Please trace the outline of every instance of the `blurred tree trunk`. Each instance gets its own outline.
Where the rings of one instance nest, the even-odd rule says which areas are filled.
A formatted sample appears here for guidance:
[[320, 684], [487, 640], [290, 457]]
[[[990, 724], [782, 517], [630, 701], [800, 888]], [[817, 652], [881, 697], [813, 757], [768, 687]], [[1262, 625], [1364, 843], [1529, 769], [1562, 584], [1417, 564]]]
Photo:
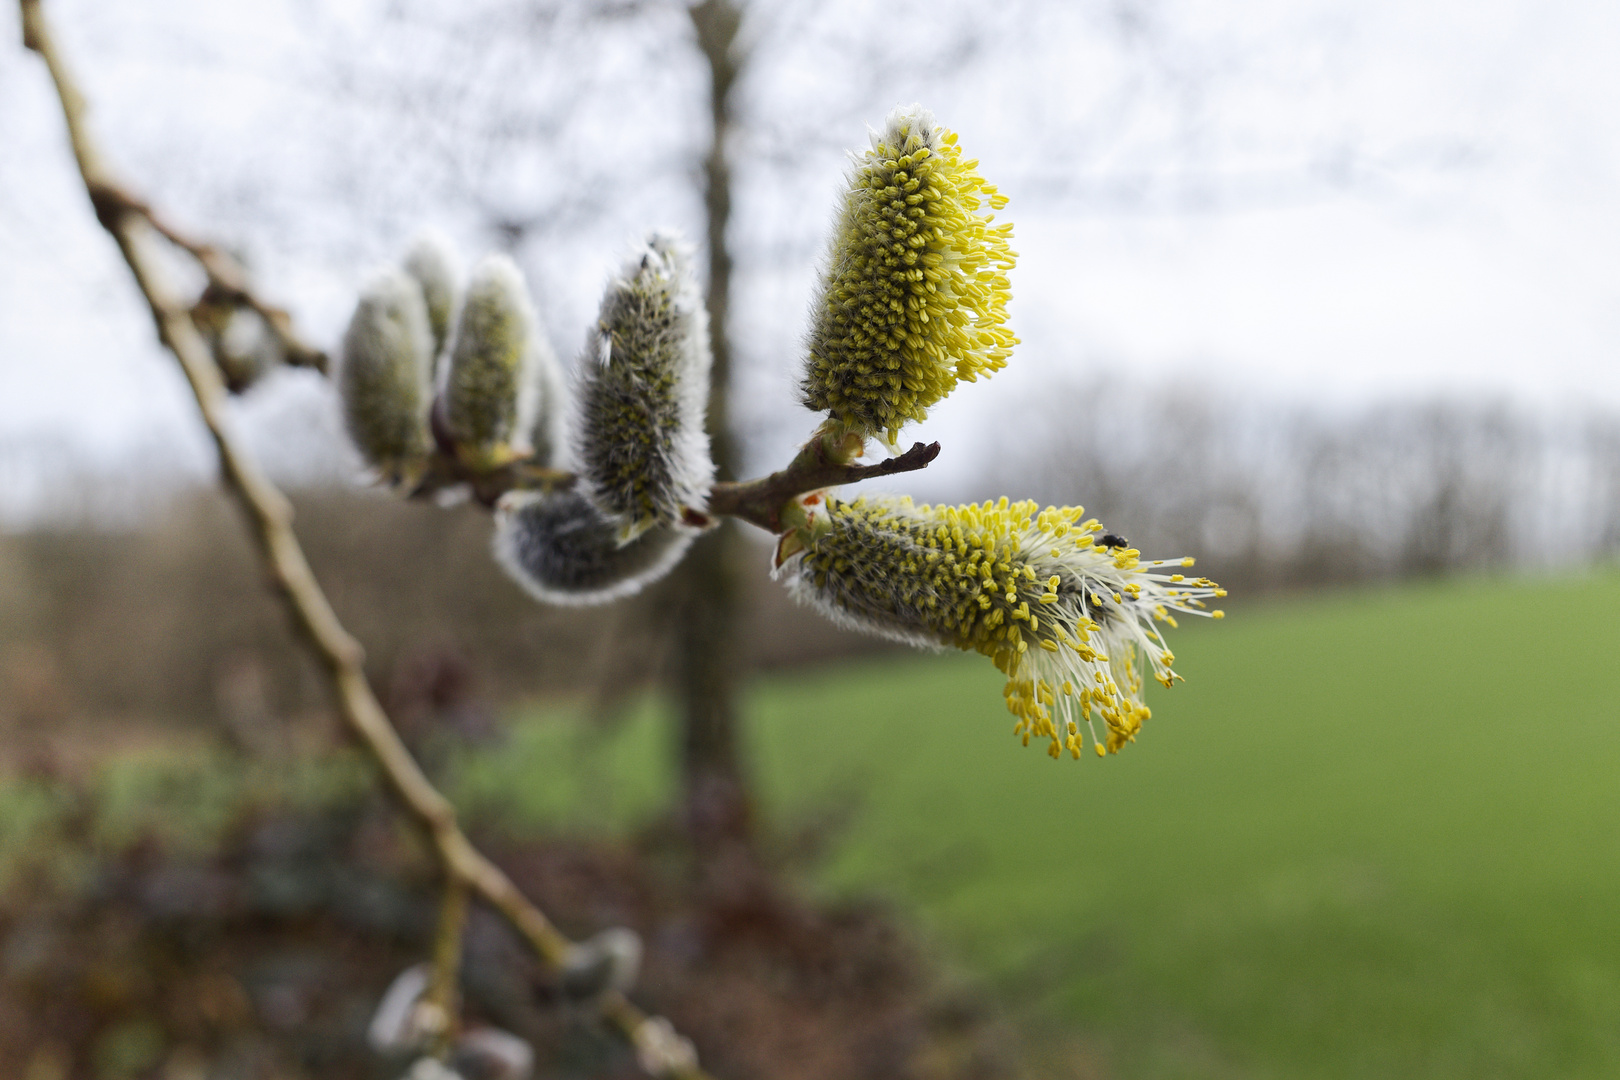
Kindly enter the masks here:
[[[680, 716], [683, 816], [698, 862], [700, 881], [740, 902], [759, 882], [752, 840], [753, 803], [741, 753], [737, 696], [739, 660], [737, 560], [739, 544], [734, 523], [728, 521], [700, 540], [684, 564], [674, 625], [674, 672]], [[733, 50], [742, 12], [732, 0], [706, 0], [689, 9], [698, 44], [711, 72], [712, 141], [705, 163], [705, 202], [709, 266], [707, 302], [715, 361], [707, 422], [720, 479], [735, 479], [738, 454], [729, 427], [727, 400], [730, 377], [730, 345], [727, 328], [732, 259], [725, 239], [731, 211], [731, 190], [725, 143], [733, 122], [731, 92], [742, 62]]]

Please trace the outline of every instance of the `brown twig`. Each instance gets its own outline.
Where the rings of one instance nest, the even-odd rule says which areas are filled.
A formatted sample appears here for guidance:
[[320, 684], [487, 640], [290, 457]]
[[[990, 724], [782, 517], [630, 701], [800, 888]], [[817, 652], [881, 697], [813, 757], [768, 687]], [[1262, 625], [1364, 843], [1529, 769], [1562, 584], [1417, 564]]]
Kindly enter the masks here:
[[417, 1027], [430, 1033], [436, 1049], [446, 1050], [455, 1032], [455, 1020], [459, 1013], [459, 975], [463, 937], [468, 909], [466, 884], [451, 875], [444, 883], [427, 988], [418, 1009]]
[[[205, 273], [209, 282], [206, 300], [223, 307], [246, 307], [257, 314], [277, 339], [286, 363], [293, 366], [311, 367], [324, 373], [329, 369], [325, 352], [306, 343], [297, 332], [290, 314], [284, 309], [262, 299], [251, 287], [246, 271], [234, 257], [215, 245], [192, 238], [163, 218], [152, 206], [129, 191], [105, 173], [84, 174], [87, 192], [98, 220], [111, 231], [115, 221], [128, 213], [142, 217], [158, 235], [194, 257]], [[37, 8], [39, 0], [21, 0], [24, 6]], [[83, 113], [83, 98], [75, 98], [76, 108]], [[25, 25], [25, 45], [33, 46]], [[80, 153], [81, 171], [84, 159]]]
[[[169, 291], [149, 253], [149, 236], [157, 227], [150, 212], [133, 200], [107, 198], [108, 191], [124, 191], [112, 178], [86, 128], [86, 104], [56, 50], [38, 0], [20, 0], [24, 43], [45, 60], [61, 102], [71, 146], [100, 221], [116, 242], [152, 312], [160, 339], [181, 365], [219, 454], [224, 482], [246, 516], [271, 575], [297, 626], [325, 668], [344, 720], [375, 761], [403, 808], [424, 829], [447, 877], [493, 906], [521, 933], [547, 965], [560, 968], [572, 945], [493, 862], [476, 849], [460, 829], [453, 806], [429, 781], [398, 736], [364, 675], [362, 647], [340, 624], [309, 565], [291, 526], [291, 507], [237, 440], [227, 417], [227, 392], [218, 368], [185, 303]], [[650, 1018], [620, 994], [609, 994], [600, 1002], [603, 1013], [638, 1050], [670, 1044], [670, 1026], [660, 1018]], [[688, 1080], [706, 1080], [683, 1039], [677, 1042], [683, 1050], [650, 1059], [664, 1064], [663, 1074]]]
[[940, 452], [940, 443], [916, 443], [901, 455], [870, 465], [845, 464], [828, 458], [825, 439], [816, 436], [806, 444], [786, 469], [752, 481], [716, 484], [709, 494], [708, 511], [716, 515], [738, 517], [774, 534], [782, 532], [781, 511], [791, 500], [802, 494], [867, 479], [924, 469]]
[[[806, 444], [788, 467], [765, 477], [739, 482], [718, 482], [709, 491], [706, 514], [688, 510], [687, 524], [707, 528], [713, 517], [732, 516], [775, 534], [782, 532], [781, 510], [794, 498], [807, 493], [879, 477], [924, 469], [940, 454], [940, 443], [918, 443], [895, 457], [866, 466], [829, 459], [823, 438], [816, 437]], [[511, 462], [491, 470], [475, 470], [460, 462], [452, 453], [441, 450], [431, 458], [426, 472], [410, 493], [411, 498], [427, 498], [458, 484], [467, 484], [480, 504], [491, 507], [505, 492], [516, 489], [569, 489], [577, 478], [566, 471], [544, 468], [525, 461]]]

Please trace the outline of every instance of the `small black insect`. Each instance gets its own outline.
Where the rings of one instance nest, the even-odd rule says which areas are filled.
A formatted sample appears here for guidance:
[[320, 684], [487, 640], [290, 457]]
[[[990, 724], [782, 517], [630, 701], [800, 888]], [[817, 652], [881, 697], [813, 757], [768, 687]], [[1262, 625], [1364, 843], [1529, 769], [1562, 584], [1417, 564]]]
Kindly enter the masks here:
[[1129, 542], [1125, 537], [1110, 533], [1106, 533], [1097, 542], [1098, 546], [1106, 548], [1125, 548], [1129, 546]]

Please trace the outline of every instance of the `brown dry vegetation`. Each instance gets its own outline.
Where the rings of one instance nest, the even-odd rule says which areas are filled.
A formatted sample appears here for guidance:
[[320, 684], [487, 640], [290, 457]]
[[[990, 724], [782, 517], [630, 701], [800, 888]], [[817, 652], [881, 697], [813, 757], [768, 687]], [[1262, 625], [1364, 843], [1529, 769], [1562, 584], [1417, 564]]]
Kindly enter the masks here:
[[[219, 497], [197, 493], [138, 530], [114, 531], [78, 528], [0, 535], [0, 724], [11, 730], [10, 746], [54, 740], [65, 725], [92, 732], [96, 744], [136, 738], [135, 729], [224, 724], [241, 738], [254, 739], [256, 713], [302, 718], [326, 710], [320, 680], [292, 636], [233, 511]], [[495, 702], [562, 694], [618, 695], [661, 678], [674, 609], [663, 586], [611, 607], [562, 610], [535, 604], [488, 557], [489, 515], [469, 506], [447, 511], [355, 492], [327, 491], [297, 496], [299, 533], [339, 615], [368, 648], [367, 670], [385, 697], [409, 697], [415, 684], [446, 680], [469, 682], [476, 697]], [[879, 643], [847, 634], [793, 605], [767, 576], [767, 551], [749, 546], [746, 653], [735, 660], [742, 668], [775, 665], [885, 648]]]

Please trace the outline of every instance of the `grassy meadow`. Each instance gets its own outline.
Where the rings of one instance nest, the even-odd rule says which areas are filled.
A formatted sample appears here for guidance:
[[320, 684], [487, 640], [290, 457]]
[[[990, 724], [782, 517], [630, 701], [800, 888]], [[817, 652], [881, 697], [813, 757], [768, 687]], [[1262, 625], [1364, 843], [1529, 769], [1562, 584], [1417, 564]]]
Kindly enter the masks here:
[[[835, 841], [808, 884], [827, 895], [880, 893], [909, 915], [952, 965], [1005, 1001], [1047, 1053], [1067, 1059], [1070, 1074], [1125, 1077], [1363, 1078], [1620, 1076], [1620, 619], [1620, 574], [1590, 576], [1455, 582], [1232, 607], [1225, 624], [1187, 626], [1172, 640], [1186, 684], [1150, 696], [1155, 715], [1136, 744], [1115, 758], [1054, 761], [1014, 740], [990, 663], [960, 654], [849, 666], [762, 680], [751, 695], [751, 751], [770, 815], [781, 826], [820, 818], [840, 821]], [[458, 796], [473, 808], [530, 823], [593, 829], [625, 825], [658, 806], [667, 789], [657, 703], [651, 702], [607, 736], [548, 713], [528, 718], [504, 751], [466, 764]]]

